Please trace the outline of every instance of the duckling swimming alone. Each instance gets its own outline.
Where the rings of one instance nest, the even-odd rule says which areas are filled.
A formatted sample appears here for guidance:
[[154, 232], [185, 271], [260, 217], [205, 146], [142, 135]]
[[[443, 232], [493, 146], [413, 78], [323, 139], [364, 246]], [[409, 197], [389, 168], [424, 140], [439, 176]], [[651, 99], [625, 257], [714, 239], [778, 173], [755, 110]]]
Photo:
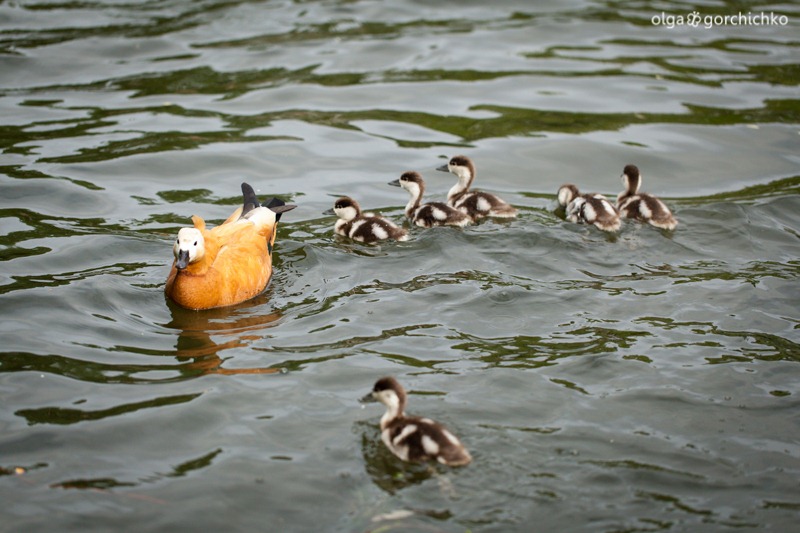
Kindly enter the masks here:
[[570, 222], [592, 224], [601, 230], [612, 232], [620, 229], [620, 218], [617, 209], [605, 196], [595, 193], [581, 195], [577, 187], [572, 184], [565, 184], [558, 189], [558, 201], [560, 205], [566, 207], [566, 217]]
[[617, 208], [621, 216], [648, 223], [656, 227], [667, 230], [674, 230], [677, 225], [677, 221], [667, 206], [659, 199], [652, 195], [638, 192], [642, 182], [641, 175], [637, 166], [630, 164], [625, 166], [621, 177], [625, 190], [617, 196]]
[[435, 226], [449, 225], [463, 227], [473, 222], [469, 215], [441, 202], [431, 202], [420, 205], [426, 188], [420, 173], [413, 171], [409, 171], [402, 174], [400, 178], [389, 183], [389, 185], [398, 186], [408, 191], [411, 197], [405, 209], [406, 216], [416, 225], [427, 228]]
[[243, 204], [222, 224], [210, 230], [206, 229], [205, 221], [197, 215], [192, 217], [194, 227], [181, 229], [173, 248], [175, 258], [165, 286], [166, 295], [181, 306], [192, 309], [206, 309], [237, 304], [255, 296], [264, 290], [272, 275], [272, 254], [278, 222], [282, 213], [296, 208], [276, 198], [271, 199], [267, 204], [260, 204], [251, 186], [242, 182]]
[[[332, 210], [339, 217], [334, 226], [335, 233], [362, 243], [373, 243], [384, 240], [391, 239], [399, 241], [406, 241], [408, 236], [406, 231], [387, 219], [373, 214], [363, 214], [358, 203], [350, 197], [342, 197], [337, 199]], [[326, 214], [331, 212], [326, 210]]]
[[435, 460], [444, 465], [459, 466], [468, 464], [471, 460], [471, 456], [456, 436], [440, 424], [428, 418], [408, 416], [404, 413], [407, 397], [403, 387], [392, 377], [383, 377], [376, 382], [371, 392], [361, 399], [362, 403], [378, 401], [384, 404], [387, 409], [380, 421], [381, 434], [382, 440], [392, 453], [402, 460], [416, 462]]
[[486, 192], [476, 191], [469, 191], [476, 174], [475, 167], [471, 159], [466, 156], [459, 155], [451, 158], [448, 164], [440, 166], [436, 170], [452, 173], [458, 177], [458, 182], [448, 191], [447, 204], [465, 213], [475, 220], [484, 217], [511, 218], [517, 216], [517, 209], [495, 195]]

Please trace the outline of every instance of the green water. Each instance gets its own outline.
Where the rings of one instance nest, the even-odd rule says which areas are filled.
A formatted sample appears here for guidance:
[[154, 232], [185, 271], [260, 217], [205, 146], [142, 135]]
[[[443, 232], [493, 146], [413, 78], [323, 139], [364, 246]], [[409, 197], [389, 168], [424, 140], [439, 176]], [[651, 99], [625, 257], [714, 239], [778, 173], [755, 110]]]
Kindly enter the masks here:
[[[233, 2], [0, 2], [0, 494], [3, 531], [527, 531], [791, 531], [800, 519], [800, 312], [800, 113], [797, 4], [565, 2]], [[176, 308], [162, 295], [175, 234], [196, 213], [218, 224], [238, 205], [240, 182], [249, 181], [262, 197], [278, 196], [299, 206], [283, 217], [276, 246], [274, 279], [264, 294], [239, 306], [199, 313]], [[345, 194], [399, 222], [408, 196], [385, 184], [411, 168], [425, 175], [429, 198], [442, 200], [454, 179], [434, 168], [459, 152], [473, 157], [479, 170], [475, 186], [501, 195], [521, 211], [515, 221], [487, 221], [462, 229], [410, 230], [410, 241], [365, 247], [333, 236], [333, 218], [320, 214]], [[379, 441], [380, 408], [357, 403], [381, 375], [395, 375], [410, 390], [409, 411], [445, 422], [468, 445], [475, 462], [460, 469], [402, 464]], [[613, 196], [621, 190], [619, 175], [627, 162], [642, 168], [645, 188], [672, 206], [680, 225], [670, 233], [630, 222], [615, 236], [566, 222], [556, 211], [555, 192], [565, 181]], [[772, 11], [786, 16], [787, 25], [666, 28], [652, 17], [697, 12], [703, 16]]]

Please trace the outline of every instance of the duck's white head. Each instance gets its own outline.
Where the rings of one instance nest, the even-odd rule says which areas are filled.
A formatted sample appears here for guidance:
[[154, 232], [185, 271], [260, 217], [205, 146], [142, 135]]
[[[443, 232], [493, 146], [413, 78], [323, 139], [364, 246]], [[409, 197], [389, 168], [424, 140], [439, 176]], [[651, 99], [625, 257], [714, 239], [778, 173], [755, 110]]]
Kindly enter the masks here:
[[361, 215], [361, 210], [359, 205], [354, 199], [347, 197], [342, 197], [337, 199], [334, 205], [333, 210], [337, 217], [343, 220], [348, 221], [352, 220]]
[[570, 184], [565, 184], [560, 187], [557, 194], [558, 201], [561, 206], [566, 206], [574, 199], [579, 196], [579, 191], [576, 185]]
[[632, 195], [636, 194], [641, 185], [641, 175], [638, 167], [632, 164], [627, 164], [624, 168], [621, 178], [623, 185], [628, 193]]
[[203, 258], [205, 252], [203, 235], [197, 228], [183, 228], [179, 231], [177, 239], [173, 247], [173, 251], [176, 261], [176, 267], [179, 269], [184, 269], [190, 264], [195, 262]]

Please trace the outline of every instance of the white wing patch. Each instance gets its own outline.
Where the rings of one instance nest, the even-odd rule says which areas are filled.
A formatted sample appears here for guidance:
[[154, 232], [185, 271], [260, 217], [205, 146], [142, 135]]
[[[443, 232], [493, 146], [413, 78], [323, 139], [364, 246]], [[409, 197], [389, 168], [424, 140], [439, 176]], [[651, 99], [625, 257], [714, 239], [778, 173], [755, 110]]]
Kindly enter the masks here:
[[396, 446], [400, 445], [408, 436], [417, 430], [417, 424], [409, 424], [403, 428], [401, 432], [394, 438], [392, 444]]
[[432, 215], [434, 219], [441, 221], [443, 221], [447, 219], [447, 213], [440, 209], [434, 207], [432, 210]]
[[361, 219], [356, 221], [352, 224], [352, 225], [350, 229], [350, 235], [354, 235], [356, 233], [357, 229], [361, 227], [366, 221], [365, 219]]
[[446, 429], [442, 428], [442, 433], [452, 444], [456, 445], [460, 445], [460, 441], [451, 433]]
[[483, 197], [479, 197], [477, 203], [476, 201], [476, 206], [477, 210], [482, 212], [486, 212], [490, 211], [491, 207], [491, 205], [488, 200], [487, 200]]
[[382, 439], [385, 445], [397, 456], [402, 460], [407, 461], [409, 460], [409, 447], [404, 445], [397, 445], [393, 443], [390, 439], [390, 430], [387, 429], [382, 432]]
[[601, 204], [605, 212], [612, 216], [616, 213], [612, 205], [604, 198], [601, 199]]
[[436, 456], [439, 452], [439, 446], [431, 437], [427, 435], [422, 435], [421, 441], [423, 448], [428, 455], [432, 456]]
[[372, 232], [375, 236], [377, 238], [381, 240], [389, 238], [388, 232], [382, 227], [377, 223], [372, 224]]
[[597, 218], [597, 214], [594, 208], [590, 202], [586, 202], [583, 208], [583, 217], [585, 221], [589, 223], [593, 223]]
[[639, 205], [639, 209], [641, 216], [645, 219], [649, 220], [652, 216], [652, 212], [649, 208], [644, 201], [640, 201]]

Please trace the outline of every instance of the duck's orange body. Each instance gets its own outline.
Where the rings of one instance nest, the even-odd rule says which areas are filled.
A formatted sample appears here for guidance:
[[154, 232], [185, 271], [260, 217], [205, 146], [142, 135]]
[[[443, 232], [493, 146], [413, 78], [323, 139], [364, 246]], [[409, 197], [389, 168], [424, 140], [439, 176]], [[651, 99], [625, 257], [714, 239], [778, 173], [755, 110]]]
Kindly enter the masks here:
[[204, 220], [196, 215], [192, 217], [194, 228], [182, 228], [174, 247], [175, 259], [166, 283], [165, 294], [182, 307], [193, 309], [206, 309], [237, 304], [254, 297], [265, 289], [272, 275], [272, 252], [280, 214], [295, 207], [274, 199], [265, 206], [260, 206], [250, 185], [242, 184], [245, 205], [239, 208], [222, 224], [210, 230], [206, 229]]

